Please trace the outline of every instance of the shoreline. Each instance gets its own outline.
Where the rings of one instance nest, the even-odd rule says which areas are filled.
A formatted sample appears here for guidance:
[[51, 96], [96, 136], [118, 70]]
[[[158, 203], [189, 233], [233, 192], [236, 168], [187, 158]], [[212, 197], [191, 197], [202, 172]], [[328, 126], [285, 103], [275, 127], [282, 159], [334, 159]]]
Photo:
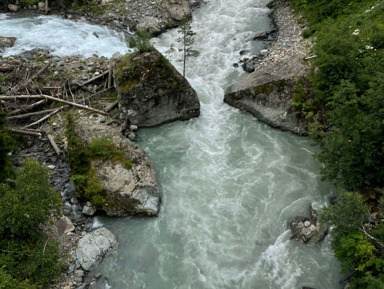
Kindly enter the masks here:
[[[250, 67], [254, 67], [254, 70], [260, 71], [264, 69], [269, 69], [275, 63], [279, 61], [284, 61], [298, 54], [303, 55], [303, 57], [307, 56], [311, 46], [311, 42], [301, 36], [306, 27], [305, 24], [299, 24], [292, 7], [291, 6], [291, 0], [273, 0], [265, 6], [272, 10], [269, 16], [273, 29], [261, 37], [259, 36], [264, 42], [265, 47], [256, 58], [248, 60]], [[268, 41], [266, 37], [271, 36], [273, 40]]]

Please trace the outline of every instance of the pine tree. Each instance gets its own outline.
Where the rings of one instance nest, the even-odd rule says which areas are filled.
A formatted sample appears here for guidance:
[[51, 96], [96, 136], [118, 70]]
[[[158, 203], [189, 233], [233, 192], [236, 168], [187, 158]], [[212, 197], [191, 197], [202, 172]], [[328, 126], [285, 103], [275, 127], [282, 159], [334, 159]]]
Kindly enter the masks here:
[[193, 49], [193, 45], [195, 41], [194, 37], [196, 33], [192, 30], [191, 25], [191, 19], [185, 18], [182, 21], [178, 31], [180, 35], [182, 36], [178, 38], [178, 42], [182, 43], [183, 49], [183, 77], [185, 77], [186, 66], [186, 62], [187, 58], [192, 57], [197, 57], [199, 54], [199, 52]]

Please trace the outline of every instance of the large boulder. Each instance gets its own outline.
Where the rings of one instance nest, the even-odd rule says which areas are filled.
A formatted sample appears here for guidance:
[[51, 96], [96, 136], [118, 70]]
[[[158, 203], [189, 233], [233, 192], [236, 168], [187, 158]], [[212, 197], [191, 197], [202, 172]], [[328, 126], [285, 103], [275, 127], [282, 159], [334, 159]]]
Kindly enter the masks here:
[[16, 42], [16, 38], [14, 37], [0, 37], [0, 53], [1, 53], [7, 48], [13, 47], [15, 42]]
[[309, 66], [303, 65], [304, 55], [296, 55], [289, 59], [272, 64], [267, 70], [254, 71], [253, 73], [246, 75], [227, 89], [225, 94], [224, 101], [230, 105], [248, 112], [252, 114], [262, 121], [273, 127], [287, 130], [300, 135], [306, 135], [308, 134], [306, 121], [295, 108], [293, 104], [294, 95], [299, 87], [307, 95], [311, 95], [310, 81], [305, 77]]
[[87, 234], [81, 239], [79, 240], [76, 251], [76, 256], [77, 260], [80, 264], [84, 270], [89, 271], [98, 263], [99, 263], [108, 252], [117, 245], [117, 241], [115, 236], [108, 230], [104, 228], [100, 228]]
[[99, 205], [99, 209], [103, 210], [110, 216], [124, 216], [140, 214], [151, 216], [155, 216], [158, 214], [160, 205], [160, 197], [156, 173], [152, 162], [148, 155], [137, 145], [122, 135], [120, 129], [105, 125], [92, 119], [84, 117], [80, 117], [76, 124], [75, 130], [78, 137], [87, 145], [96, 138], [100, 139], [107, 138], [113, 142], [117, 150], [124, 150], [125, 158], [129, 160], [129, 166], [124, 165], [120, 161], [107, 158], [100, 158], [91, 160], [91, 167], [104, 189], [105, 193], [105, 203]]
[[196, 93], [185, 78], [156, 50], [143, 53], [129, 54], [116, 60], [114, 66], [114, 80], [118, 95], [120, 109], [127, 120], [127, 125], [136, 125], [139, 127], [151, 127], [177, 120], [186, 120], [200, 115], [200, 105]]
[[166, 22], [166, 28], [173, 28], [179, 26], [182, 20], [186, 18], [191, 18], [191, 9], [189, 4], [188, 1], [184, 0], [162, 0], [159, 8], [161, 13], [162, 13], [165, 18]]
[[158, 18], [150, 16], [146, 16], [142, 18], [140, 22], [136, 27], [137, 30], [147, 30], [151, 35], [155, 35], [160, 34], [163, 30], [162, 24], [160, 20]]

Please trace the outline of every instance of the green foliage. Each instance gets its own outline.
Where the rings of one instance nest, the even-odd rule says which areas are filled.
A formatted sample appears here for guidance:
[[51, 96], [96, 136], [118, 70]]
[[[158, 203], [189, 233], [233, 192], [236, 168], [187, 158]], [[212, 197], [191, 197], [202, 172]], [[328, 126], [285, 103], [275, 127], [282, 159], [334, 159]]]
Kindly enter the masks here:
[[0, 234], [12, 234], [20, 236], [25, 236], [31, 234], [31, 230], [35, 230], [46, 223], [51, 214], [58, 214], [61, 207], [61, 199], [59, 195], [56, 191], [52, 190], [49, 182], [48, 169], [40, 166], [36, 161], [26, 160], [17, 172], [17, 175], [15, 188], [12, 188], [8, 185], [4, 184], [0, 185], [0, 207], [2, 208], [0, 212]]
[[139, 52], [140, 53], [149, 52], [153, 50], [153, 46], [150, 42], [151, 35], [150, 34], [147, 30], [137, 30], [134, 36], [129, 38], [129, 46], [132, 48], [137, 48]]
[[132, 160], [128, 160], [125, 162], [125, 166], [127, 169], [131, 169], [133, 164]]
[[58, 262], [59, 254], [59, 246], [57, 242], [53, 240], [48, 240], [41, 228], [46, 225], [52, 216], [58, 215], [61, 207], [61, 199], [59, 194], [50, 188], [48, 169], [40, 166], [37, 162], [27, 159], [17, 171], [15, 182], [13, 186], [6, 184], [0, 184], [0, 288], [13, 288], [17, 289], [46, 287], [51, 281], [60, 274], [63, 267], [62, 263]]
[[8, 155], [13, 149], [14, 147], [14, 142], [10, 134], [6, 128], [5, 125], [5, 115], [6, 114], [1, 111], [0, 112], [0, 182], [7, 178], [11, 178], [14, 177], [14, 171]]
[[86, 174], [89, 168], [90, 164], [90, 156], [88, 150], [86, 146], [76, 134], [75, 129], [75, 120], [73, 114], [68, 114], [67, 117], [66, 129], [66, 133], [68, 144], [68, 148], [67, 146], [69, 157], [69, 161], [74, 175], [75, 174]]
[[[338, 203], [328, 208], [323, 209], [320, 213], [320, 222], [333, 226], [331, 233], [332, 239], [332, 246], [335, 252], [335, 256], [341, 261], [343, 273], [352, 273], [351, 288], [383, 288], [384, 259], [382, 257], [382, 248], [376, 246], [378, 244], [372, 241], [363, 225], [368, 218], [369, 210], [362, 197], [359, 193], [340, 191], [338, 194]], [[379, 237], [383, 237], [383, 224], [373, 231], [374, 236]]]
[[15, 280], [12, 276], [7, 273], [5, 269], [5, 265], [3, 268], [0, 268], [0, 289], [36, 289], [38, 288], [34, 285], [30, 284], [29, 280], [19, 281]]
[[299, 113], [299, 117], [303, 117], [304, 116], [310, 111], [311, 111], [311, 106], [308, 102], [308, 98], [307, 94], [304, 89], [303, 84], [299, 82], [296, 86], [295, 89], [293, 96], [293, 105]]
[[[327, 19], [317, 24], [316, 41], [314, 52], [317, 56], [314, 63], [318, 68], [314, 78], [315, 93], [317, 102], [326, 109], [326, 131], [321, 133], [316, 132], [312, 135], [318, 137], [322, 151], [316, 157], [325, 164], [322, 173], [326, 179], [342, 184], [354, 189], [366, 186], [384, 186], [384, 154], [383, 156], [384, 138], [382, 120], [384, 116], [384, 89], [383, 85], [384, 75], [384, 52], [382, 48], [384, 36], [384, 27], [382, 19], [384, 12], [384, 4], [367, 13], [356, 14], [336, 19]], [[301, 101], [296, 102], [298, 108], [302, 108]], [[334, 2], [330, 1], [330, 6]], [[308, 5], [313, 2], [309, 1]]]
[[[0, 247], [1, 251], [0, 256], [0, 265], [9, 277], [11, 275], [16, 286], [15, 288], [32, 288], [45, 287], [53, 281], [61, 274], [61, 270], [64, 268], [64, 264], [58, 261], [59, 255], [59, 246], [57, 241], [51, 240], [47, 240], [44, 235], [29, 235], [28, 238], [6, 237], [0, 241]], [[29, 287], [22, 287], [24, 286], [31, 286]]]
[[80, 138], [76, 135], [75, 128], [75, 121], [73, 115], [68, 115], [66, 130], [68, 141], [68, 148], [70, 163], [72, 170], [72, 177], [76, 190], [76, 194], [79, 198], [92, 201], [95, 206], [101, 208], [106, 202], [105, 198], [106, 194], [105, 190], [96, 173], [96, 168], [92, 165], [92, 160], [107, 159], [118, 162], [129, 170], [132, 166], [132, 160], [127, 158], [123, 148], [119, 150], [111, 137], [98, 137], [93, 139], [88, 144], [84, 144]]
[[337, 239], [342, 235], [345, 228], [352, 228], [352, 229], [360, 227], [363, 222], [368, 218], [369, 212], [367, 205], [363, 201], [362, 195], [358, 193], [354, 192], [348, 192], [341, 190], [338, 193], [338, 202], [330, 207], [321, 210], [320, 217], [321, 222], [331, 226], [335, 226], [335, 228], [332, 232], [332, 236]]
[[313, 23], [324, 21], [325, 19], [342, 17], [342, 16], [364, 11], [369, 8], [373, 5], [379, 1], [375, 0], [293, 0], [293, 5], [296, 11], [300, 11]]
[[30, 6], [37, 4], [37, 1], [35, 0], [22, 0], [20, 1], [21, 3], [22, 4]]
[[383, 153], [384, 143], [384, 129], [382, 120], [384, 119], [384, 74], [377, 74], [372, 77], [373, 81], [370, 83], [370, 87], [364, 94], [359, 96], [355, 84], [348, 82], [342, 82], [333, 96], [332, 100], [328, 103], [329, 113], [329, 119], [332, 126], [330, 130], [323, 133], [320, 142], [322, 150], [317, 156], [319, 160], [326, 164], [323, 170], [323, 174], [327, 179], [334, 180], [354, 188], [366, 186], [384, 185], [384, 157]]
[[[324, 129], [313, 134], [319, 139], [321, 150], [316, 156], [324, 165], [322, 172], [325, 178], [350, 189], [358, 189], [366, 187], [384, 187], [384, 39], [384, 5], [375, 0], [293, 0], [294, 8], [307, 18], [309, 27], [303, 36], [314, 35], [316, 40], [312, 52], [318, 56], [314, 59], [317, 70], [314, 79], [315, 95], [319, 104], [326, 113], [326, 120], [322, 125]], [[351, 288], [384, 288], [384, 260], [383, 256], [384, 224], [369, 228], [363, 225], [368, 219], [369, 210], [359, 193], [339, 192], [339, 203], [321, 211], [320, 221], [332, 226], [332, 246], [345, 272], [351, 273]], [[384, 202], [378, 205], [379, 215], [383, 214]], [[375, 4], [375, 8], [368, 12], [364, 11]], [[297, 106], [303, 102], [299, 100]]]

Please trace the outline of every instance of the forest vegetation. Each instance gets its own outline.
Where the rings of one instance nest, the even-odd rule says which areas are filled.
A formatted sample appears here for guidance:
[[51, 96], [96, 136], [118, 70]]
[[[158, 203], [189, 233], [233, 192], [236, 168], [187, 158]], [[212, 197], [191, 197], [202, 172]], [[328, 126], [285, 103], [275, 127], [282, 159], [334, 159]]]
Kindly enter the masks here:
[[384, 288], [384, 225], [381, 221], [384, 213], [384, 199], [375, 196], [383, 194], [384, 178], [384, 6], [383, 1], [365, 0], [293, 0], [295, 11], [304, 16], [308, 28], [304, 31], [303, 36], [312, 38], [315, 69], [312, 78], [316, 105], [311, 114], [322, 112], [322, 123], [313, 126], [312, 136], [319, 142], [321, 150], [315, 157], [323, 163], [322, 173], [325, 179], [334, 182], [339, 189], [337, 204], [323, 210], [321, 214], [321, 220], [334, 227], [331, 233], [333, 238], [332, 244], [336, 257], [341, 261], [343, 273], [349, 276], [351, 288]]

